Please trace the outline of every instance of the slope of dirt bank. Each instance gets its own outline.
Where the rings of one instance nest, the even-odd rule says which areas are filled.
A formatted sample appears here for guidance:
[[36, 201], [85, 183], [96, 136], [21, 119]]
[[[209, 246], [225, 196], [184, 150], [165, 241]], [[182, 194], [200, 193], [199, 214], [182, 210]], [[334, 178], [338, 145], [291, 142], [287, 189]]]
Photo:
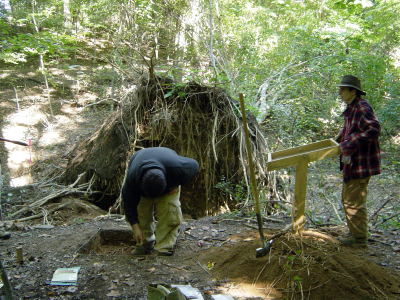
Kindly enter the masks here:
[[[343, 227], [330, 228], [329, 232], [317, 231], [311, 236], [285, 235], [273, 241], [271, 252], [262, 258], [255, 258], [256, 250], [261, 245], [258, 234], [254, 222], [214, 218], [205, 218], [197, 220], [188, 220], [183, 224], [175, 253], [172, 257], [161, 257], [155, 256], [137, 257], [130, 255], [134, 247], [130, 229], [125, 221], [114, 218], [101, 217], [97, 211], [98, 217], [90, 219], [77, 219], [59, 226], [20, 226], [21, 231], [13, 231], [11, 239], [0, 242], [1, 256], [17, 299], [146, 299], [146, 288], [149, 283], [189, 284], [198, 289], [206, 300], [214, 294], [230, 295], [238, 299], [400, 299], [400, 262], [390, 246], [380, 242], [371, 242], [368, 248], [343, 247], [331, 242], [332, 237], [345, 232]], [[80, 267], [77, 286], [53, 286], [49, 284], [55, 269], [63, 267]], [[280, 231], [283, 224], [265, 223], [266, 238]], [[24, 261], [21, 265], [16, 260], [17, 247], [22, 249]], [[395, 240], [398, 236], [392, 234], [385, 239]]]

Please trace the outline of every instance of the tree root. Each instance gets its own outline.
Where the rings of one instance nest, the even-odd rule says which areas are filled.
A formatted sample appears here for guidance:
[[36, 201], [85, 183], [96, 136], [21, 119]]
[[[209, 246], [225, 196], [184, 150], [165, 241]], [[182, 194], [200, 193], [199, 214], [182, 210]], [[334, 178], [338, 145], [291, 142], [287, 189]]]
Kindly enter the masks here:
[[[19, 215], [20, 215], [28, 211], [32, 211], [42, 206], [51, 200], [64, 196], [71, 194], [81, 193], [86, 194], [98, 193], [90, 190], [90, 182], [79, 185], [75, 187], [85, 173], [81, 173], [78, 177], [76, 181], [72, 184], [68, 186], [62, 186], [61, 185], [61, 189], [36, 201], [9, 215], [9, 218], [12, 219]], [[45, 216], [45, 212], [43, 212], [29, 217], [18, 219], [18, 221], [24, 221], [41, 217]], [[57, 207], [50, 210], [49, 212], [53, 212], [60, 209], [69, 203], [63, 204]], [[59, 187], [59, 185], [54, 184], [54, 186]]]

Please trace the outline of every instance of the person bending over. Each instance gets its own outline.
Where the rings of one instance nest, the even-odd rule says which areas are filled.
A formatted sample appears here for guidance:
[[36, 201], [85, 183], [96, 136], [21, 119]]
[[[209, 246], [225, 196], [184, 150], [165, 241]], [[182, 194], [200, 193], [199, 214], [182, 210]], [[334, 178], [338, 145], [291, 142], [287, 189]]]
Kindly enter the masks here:
[[154, 250], [160, 255], [172, 255], [178, 235], [178, 228], [182, 221], [182, 214], [180, 200], [180, 189], [194, 179], [200, 169], [197, 161], [193, 159], [181, 156], [171, 149], [163, 147], [154, 147], [142, 149], [133, 154], [130, 159], [127, 172], [122, 189], [122, 199], [125, 216], [132, 228], [135, 241], [137, 245], [134, 254], [139, 255], [152, 253]]

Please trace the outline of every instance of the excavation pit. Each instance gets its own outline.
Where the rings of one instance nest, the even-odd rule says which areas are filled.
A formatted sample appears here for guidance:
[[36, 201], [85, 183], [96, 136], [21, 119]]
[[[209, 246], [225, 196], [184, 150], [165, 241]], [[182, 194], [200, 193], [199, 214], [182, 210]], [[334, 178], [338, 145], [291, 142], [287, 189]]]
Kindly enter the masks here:
[[95, 234], [78, 249], [77, 253], [82, 254], [88, 254], [111, 255], [126, 255], [130, 254], [132, 250], [135, 243], [132, 230], [128, 229], [99, 229]]

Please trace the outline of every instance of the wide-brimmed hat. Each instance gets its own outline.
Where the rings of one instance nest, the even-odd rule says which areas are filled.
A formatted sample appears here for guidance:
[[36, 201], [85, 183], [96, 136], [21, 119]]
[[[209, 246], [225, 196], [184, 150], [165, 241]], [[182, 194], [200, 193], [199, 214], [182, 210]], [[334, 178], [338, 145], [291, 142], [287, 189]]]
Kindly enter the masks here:
[[361, 83], [360, 79], [352, 75], [344, 75], [342, 79], [340, 83], [340, 84], [335, 85], [341, 87], [351, 87], [356, 89], [360, 91], [362, 96], [367, 94], [361, 89]]

